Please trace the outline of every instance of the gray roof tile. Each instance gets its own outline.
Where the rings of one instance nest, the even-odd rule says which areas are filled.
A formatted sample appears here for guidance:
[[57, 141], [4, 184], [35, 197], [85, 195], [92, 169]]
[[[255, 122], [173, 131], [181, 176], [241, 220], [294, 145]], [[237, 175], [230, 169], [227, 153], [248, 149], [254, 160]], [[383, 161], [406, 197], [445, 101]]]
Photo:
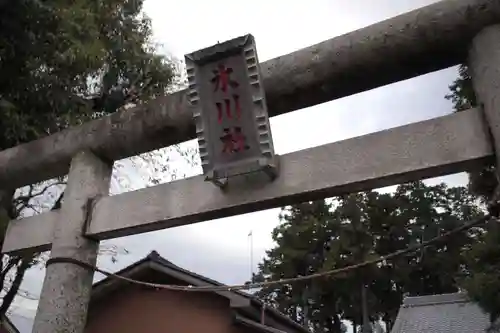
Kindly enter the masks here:
[[454, 294], [448, 294], [414, 297], [409, 297], [404, 300], [399, 312], [391, 333], [485, 333], [490, 326], [489, 316], [482, 311], [478, 305], [468, 300], [467, 296], [462, 293], [456, 293]]

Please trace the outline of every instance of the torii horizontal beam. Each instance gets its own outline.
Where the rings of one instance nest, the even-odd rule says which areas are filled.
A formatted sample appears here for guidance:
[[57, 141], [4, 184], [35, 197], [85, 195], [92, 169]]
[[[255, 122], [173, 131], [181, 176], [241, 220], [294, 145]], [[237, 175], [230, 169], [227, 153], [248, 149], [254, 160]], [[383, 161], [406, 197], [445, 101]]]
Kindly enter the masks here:
[[[102, 240], [226, 217], [311, 200], [347, 193], [387, 186], [409, 181], [460, 172], [481, 166], [494, 156], [488, 130], [480, 110], [472, 109], [463, 112], [303, 150], [281, 156], [282, 169], [279, 176], [274, 182], [250, 189], [230, 188], [227, 194], [199, 176], [113, 196], [99, 198], [95, 203], [86, 235]], [[24, 249], [35, 250], [48, 249], [52, 240], [53, 228], [59, 216], [57, 210], [24, 219], [11, 221], [8, 226], [2, 252], [16, 252]]]
[[[263, 79], [270, 116], [274, 116], [392, 83], [455, 65], [465, 60], [467, 51], [473, 37], [485, 27], [500, 22], [500, 0], [446, 0], [407, 13], [268, 61], [262, 64]], [[66, 174], [72, 157], [81, 150], [90, 150], [104, 159], [117, 160], [192, 139], [195, 135], [191, 111], [186, 99], [186, 90], [160, 98], [146, 105], [117, 113], [61, 132], [33, 142], [0, 152], [0, 186], [5, 189], [19, 187]]]

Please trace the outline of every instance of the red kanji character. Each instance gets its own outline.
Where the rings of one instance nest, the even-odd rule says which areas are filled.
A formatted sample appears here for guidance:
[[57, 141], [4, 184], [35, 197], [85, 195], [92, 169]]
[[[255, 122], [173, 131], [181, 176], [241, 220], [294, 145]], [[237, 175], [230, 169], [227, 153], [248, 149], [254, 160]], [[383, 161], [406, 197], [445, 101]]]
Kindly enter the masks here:
[[234, 145], [232, 132], [231, 134], [229, 128], [224, 128], [224, 135], [220, 137], [220, 139], [223, 143], [223, 148], [222, 153], [233, 152], [234, 150]]
[[[218, 111], [218, 122], [221, 123], [223, 115], [223, 107], [222, 103], [218, 102], [215, 103]], [[226, 112], [227, 117], [230, 119], [232, 118], [230, 100], [228, 99], [224, 99]]]
[[244, 150], [248, 150], [250, 147], [246, 143], [246, 136], [242, 132], [241, 127], [234, 127], [234, 131], [230, 132], [230, 128], [224, 128], [224, 135], [219, 138], [223, 143], [222, 153], [232, 153], [239, 152]]
[[241, 127], [234, 127], [234, 133], [232, 138], [234, 143], [236, 144], [236, 149], [233, 151], [237, 152], [240, 151], [247, 150], [250, 148], [246, 143], [246, 137], [243, 133], [242, 134]]
[[[238, 95], [234, 94], [233, 99], [235, 104], [235, 108], [236, 116], [239, 119], [241, 116], [241, 111], [240, 100]], [[231, 104], [231, 103], [230, 99], [224, 99], [224, 103], [226, 111], [226, 116], [230, 119], [232, 119]], [[216, 101], [216, 105], [218, 113], [218, 122], [220, 123], [222, 122], [223, 112], [223, 107], [222, 103]]]
[[233, 69], [228, 67], [227, 69], [224, 64], [219, 64], [218, 69], [213, 70], [214, 76], [211, 80], [212, 83], [215, 83], [214, 91], [216, 91], [220, 88], [223, 93], [227, 91], [228, 86], [235, 88], [239, 86], [239, 85], [236, 81], [232, 80], [231, 81], [230, 75], [233, 71]]

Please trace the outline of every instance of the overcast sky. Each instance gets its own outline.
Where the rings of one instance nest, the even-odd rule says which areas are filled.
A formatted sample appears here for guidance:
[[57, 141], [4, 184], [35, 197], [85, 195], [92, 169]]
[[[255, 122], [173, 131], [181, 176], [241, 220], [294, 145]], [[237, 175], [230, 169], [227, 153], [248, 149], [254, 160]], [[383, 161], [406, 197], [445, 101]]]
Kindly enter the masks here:
[[[155, 41], [162, 44], [162, 50], [179, 59], [183, 59], [184, 54], [248, 33], [254, 34], [260, 60], [264, 61], [377, 22], [436, 1], [430, 0], [313, 0], [306, 1], [260, 0], [249, 2], [222, 0], [205, 1], [201, 0], [146, 0], [145, 11], [152, 20]], [[436, 117], [451, 113], [451, 103], [443, 98], [448, 92], [448, 85], [457, 77], [456, 67], [445, 70], [273, 118], [271, 122], [276, 152], [282, 154], [373, 132], [388, 128]], [[265, 250], [272, 246], [271, 231], [277, 225], [279, 209], [265, 211], [113, 240], [108, 242], [126, 247], [132, 253], [119, 257], [119, 263], [112, 264], [108, 258], [100, 258], [99, 263], [104, 268], [117, 270], [138, 260], [154, 249], [178, 265], [228, 284], [243, 283], [250, 277], [250, 250], [248, 233], [253, 229], [254, 257], [254, 267], [262, 257]], [[144, 178], [148, 176], [149, 168], [132, 167], [127, 162], [117, 173], [131, 189], [145, 186]], [[34, 268], [27, 275], [22, 287], [37, 295], [40, 291], [44, 273], [42, 269]], [[33, 315], [36, 301], [18, 301], [15, 311], [27, 315]], [[455, 185], [465, 185], [466, 177], [462, 174], [436, 179]], [[198, 169], [185, 170], [188, 175], [200, 173]], [[118, 191], [116, 182], [114, 192]], [[192, 148], [196, 143], [190, 142]]]

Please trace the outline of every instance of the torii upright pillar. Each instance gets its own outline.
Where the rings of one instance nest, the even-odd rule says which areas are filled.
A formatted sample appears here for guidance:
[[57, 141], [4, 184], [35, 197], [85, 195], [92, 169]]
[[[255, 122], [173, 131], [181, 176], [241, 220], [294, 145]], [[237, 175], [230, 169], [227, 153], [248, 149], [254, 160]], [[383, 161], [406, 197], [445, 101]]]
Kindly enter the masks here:
[[[108, 194], [112, 169], [112, 164], [103, 161], [89, 151], [84, 151], [79, 153], [73, 158], [68, 176], [68, 184], [65, 190], [65, 195], [61, 210], [61, 216], [55, 227], [52, 245], [51, 258], [61, 257], [75, 259], [91, 265], [96, 265], [99, 242], [87, 238], [83, 236], [85, 226], [89, 221], [89, 211], [92, 200], [100, 196]], [[94, 272], [71, 263], [53, 263], [47, 268], [34, 324], [33, 333], [83, 333], [85, 328]]]
[[492, 135], [496, 157], [496, 165], [500, 168], [500, 25], [493, 25], [482, 30], [473, 40], [469, 53], [469, 69], [478, 102], [485, 114], [486, 119]]

